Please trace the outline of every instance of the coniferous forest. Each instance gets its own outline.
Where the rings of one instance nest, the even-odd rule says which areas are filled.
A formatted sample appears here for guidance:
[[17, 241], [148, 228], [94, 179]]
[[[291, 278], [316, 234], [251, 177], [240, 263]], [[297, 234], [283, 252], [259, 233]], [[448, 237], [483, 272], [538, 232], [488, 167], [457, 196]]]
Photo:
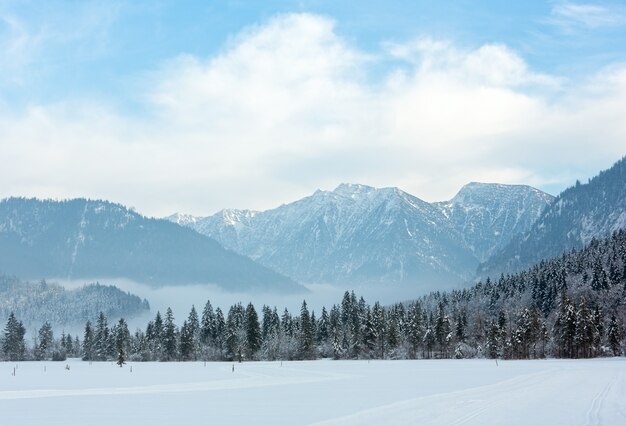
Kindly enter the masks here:
[[194, 306], [180, 324], [170, 308], [163, 314], [158, 312], [145, 328], [131, 333], [124, 319], [110, 325], [104, 312], [86, 322], [82, 336], [54, 336], [51, 324], [46, 322], [37, 332], [31, 347], [25, 343], [25, 326], [13, 313], [9, 316], [2, 338], [2, 355], [5, 360], [62, 360], [68, 357], [80, 357], [84, 360], [151, 361], [232, 360], [299, 360], [323, 358], [358, 359], [477, 358], [529, 359], [549, 357], [568, 358], [584, 358], [624, 354], [624, 327], [626, 320], [626, 231], [622, 230], [603, 240], [594, 240], [583, 248], [540, 263], [525, 271], [493, 280], [487, 279], [467, 289], [432, 293], [413, 301], [384, 306], [377, 302], [371, 305], [353, 292], [346, 291], [340, 302], [317, 313], [310, 310], [305, 301], [297, 314], [264, 305], [259, 312], [252, 303], [232, 305], [226, 312], [207, 301], [200, 313]]

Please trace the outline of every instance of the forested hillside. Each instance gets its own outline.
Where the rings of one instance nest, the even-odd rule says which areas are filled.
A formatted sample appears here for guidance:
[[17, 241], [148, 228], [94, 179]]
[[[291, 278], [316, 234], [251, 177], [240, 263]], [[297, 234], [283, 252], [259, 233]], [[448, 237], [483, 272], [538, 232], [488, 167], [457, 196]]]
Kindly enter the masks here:
[[48, 321], [58, 326], [82, 324], [87, 320], [96, 317], [102, 310], [107, 316], [117, 318], [122, 317], [131, 318], [149, 310], [148, 301], [109, 285], [90, 284], [74, 290], [68, 290], [57, 284], [43, 281], [37, 282], [26, 282], [13, 277], [0, 275], [0, 319], [6, 320], [12, 312], [27, 325], [40, 326], [43, 322]]
[[101, 200], [76, 199], [61, 201], [18, 198], [0, 200], [0, 272], [15, 275], [25, 279], [55, 278], [64, 279], [110, 279], [127, 278], [137, 282], [154, 285], [215, 284], [228, 291], [241, 290], [259, 291], [302, 292], [306, 293], [306, 289], [289, 279], [254, 262], [248, 258], [225, 249], [212, 239], [167, 221], [145, 217], [124, 206]]
[[[346, 292], [341, 302], [316, 314], [304, 302], [298, 315], [263, 305], [260, 316], [253, 304], [231, 306], [227, 313], [207, 302], [200, 314], [193, 308], [180, 327], [176, 325], [174, 314], [169, 308], [165, 315], [158, 313], [145, 329], [130, 333], [123, 319], [110, 328], [103, 313], [95, 323], [86, 323], [83, 342], [75, 351], [86, 359], [102, 360], [128, 357], [135, 360], [203, 360], [309, 359], [328, 357], [339, 359], [487, 357], [516, 358], [565, 357], [571, 358], [619, 355], [624, 352], [626, 277], [626, 231], [622, 230], [603, 240], [592, 240], [586, 247], [540, 263], [523, 272], [481, 282], [469, 289], [446, 292], [434, 292], [415, 301], [382, 307], [378, 302], [371, 305], [354, 293]], [[13, 342], [19, 333], [19, 323], [15, 319], [5, 328], [5, 342]], [[5, 357], [15, 357], [14, 346], [5, 344]], [[22, 358], [35, 357], [36, 348], [20, 353]], [[45, 324], [38, 335], [46, 336]]]
[[626, 158], [622, 158], [610, 168], [601, 172], [586, 183], [579, 182], [561, 193], [534, 223], [528, 231], [513, 238], [510, 243], [479, 267], [478, 274], [482, 277], [502, 272], [516, 272], [527, 268], [544, 259], [559, 255], [565, 251], [575, 248], [579, 249], [588, 244], [595, 238], [605, 238], [617, 230], [626, 228]]

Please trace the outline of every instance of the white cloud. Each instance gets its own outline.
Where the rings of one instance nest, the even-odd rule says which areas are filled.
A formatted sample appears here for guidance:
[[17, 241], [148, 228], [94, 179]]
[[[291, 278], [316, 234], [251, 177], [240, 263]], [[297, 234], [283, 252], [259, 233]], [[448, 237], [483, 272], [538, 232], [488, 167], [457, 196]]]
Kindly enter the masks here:
[[487, 85], [497, 87], [508, 87], [537, 84], [556, 87], [561, 84], [560, 79], [544, 74], [532, 72], [521, 57], [505, 45], [493, 43], [484, 45], [474, 50], [468, 51], [460, 50], [449, 42], [427, 38], [419, 38], [406, 43], [390, 43], [386, 45], [388, 53], [393, 57], [404, 60], [417, 66], [424, 73], [448, 74], [455, 79], [462, 79], [477, 85]]
[[626, 25], [626, 14], [623, 7], [612, 7], [596, 4], [576, 3], [564, 2], [555, 4], [552, 8], [552, 17], [551, 22], [567, 30], [571, 30], [575, 27], [581, 27], [593, 29], [603, 27], [609, 27]]
[[575, 172], [592, 173], [624, 154], [626, 87], [626, 66], [616, 66], [579, 83], [533, 71], [518, 53], [499, 43], [464, 50], [453, 43], [425, 38], [387, 46], [388, 54], [403, 61], [382, 80], [372, 82], [365, 71], [374, 59], [350, 45], [335, 32], [333, 20], [311, 14], [283, 15], [239, 34], [216, 56], [207, 59], [188, 56], [176, 58], [146, 78], [145, 102], [151, 114], [143, 118], [127, 117], [110, 107], [80, 103], [34, 106], [22, 113], [0, 110], [0, 156], [3, 160], [0, 196], [29, 195], [60, 197], [87, 196], [105, 198], [131, 205], [146, 214], [163, 215], [178, 211], [204, 215], [225, 207], [269, 208], [308, 194], [319, 187], [329, 189], [343, 181], [402, 188], [431, 201], [451, 197], [463, 183], [474, 180], [561, 186], [575, 181]]

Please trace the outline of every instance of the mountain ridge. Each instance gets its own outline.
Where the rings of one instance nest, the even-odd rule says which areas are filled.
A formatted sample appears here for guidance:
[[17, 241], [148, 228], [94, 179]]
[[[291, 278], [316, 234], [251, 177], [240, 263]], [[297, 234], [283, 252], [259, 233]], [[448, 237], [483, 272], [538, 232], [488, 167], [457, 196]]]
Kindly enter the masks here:
[[82, 198], [60, 201], [19, 198], [12, 197], [0, 201], [0, 271], [26, 279], [57, 278], [126, 278], [155, 286], [213, 283], [227, 290], [247, 290], [301, 292], [307, 291], [291, 280], [221, 246], [217, 241], [165, 220], [145, 217], [119, 204], [101, 200], [91, 200]]
[[508, 245], [479, 267], [477, 275], [482, 276], [515, 272], [527, 267], [543, 259], [559, 255], [573, 248], [580, 248], [588, 244], [595, 238], [603, 238], [620, 229], [626, 228], [626, 157], [623, 157], [607, 169], [601, 172], [583, 185], [579, 182], [559, 194], [550, 208], [546, 209], [541, 216], [526, 233], [519, 235], [510, 241]]
[[[186, 226], [215, 239], [228, 248], [252, 258], [260, 263], [302, 282], [379, 283], [407, 284], [431, 281], [444, 285], [471, 279], [479, 263], [480, 253], [460, 235], [459, 223], [455, 222], [456, 213], [453, 207], [461, 206], [458, 197], [447, 202], [429, 203], [395, 187], [375, 188], [367, 185], [343, 183], [331, 191], [318, 190], [304, 198], [264, 211], [225, 209], [213, 215], [201, 218]], [[512, 197], [519, 197], [519, 190], [535, 202], [528, 205], [520, 202], [528, 211], [519, 227], [523, 231], [553, 197], [531, 187], [520, 185], [513, 186], [497, 184], [501, 188], [509, 188]], [[495, 184], [480, 184], [482, 191], [493, 189]], [[479, 226], [492, 226], [492, 222], [486, 221]], [[510, 238], [510, 233], [500, 238]]]

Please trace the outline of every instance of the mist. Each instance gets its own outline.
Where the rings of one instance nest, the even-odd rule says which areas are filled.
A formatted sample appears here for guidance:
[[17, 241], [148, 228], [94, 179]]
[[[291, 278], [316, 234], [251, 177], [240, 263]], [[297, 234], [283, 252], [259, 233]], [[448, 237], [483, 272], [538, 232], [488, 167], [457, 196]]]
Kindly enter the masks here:
[[[176, 323], [180, 325], [187, 317], [193, 305], [200, 316], [206, 303], [210, 301], [214, 309], [218, 307], [226, 314], [231, 306], [239, 302], [245, 305], [252, 302], [258, 313], [264, 305], [277, 308], [280, 315], [286, 307], [290, 313], [298, 315], [304, 299], [310, 311], [315, 311], [318, 318], [324, 305], [328, 310], [335, 304], [340, 304], [345, 291], [354, 291], [358, 297], [363, 297], [370, 305], [377, 301], [384, 305], [415, 299], [433, 289], [420, 287], [382, 285], [372, 286], [344, 286], [329, 284], [304, 284], [309, 293], [287, 295], [275, 293], [257, 292], [230, 292], [211, 284], [196, 284], [156, 287], [126, 279], [61, 280], [52, 278], [50, 282], [56, 282], [68, 289], [74, 289], [95, 282], [106, 285], [113, 285], [124, 291], [129, 292], [143, 299], [147, 299], [150, 304], [150, 311], [143, 315], [131, 318], [125, 318], [131, 330], [144, 329], [148, 321], [154, 317], [157, 311], [164, 313], [168, 307], [172, 309]], [[119, 319], [109, 318], [110, 323]]]

